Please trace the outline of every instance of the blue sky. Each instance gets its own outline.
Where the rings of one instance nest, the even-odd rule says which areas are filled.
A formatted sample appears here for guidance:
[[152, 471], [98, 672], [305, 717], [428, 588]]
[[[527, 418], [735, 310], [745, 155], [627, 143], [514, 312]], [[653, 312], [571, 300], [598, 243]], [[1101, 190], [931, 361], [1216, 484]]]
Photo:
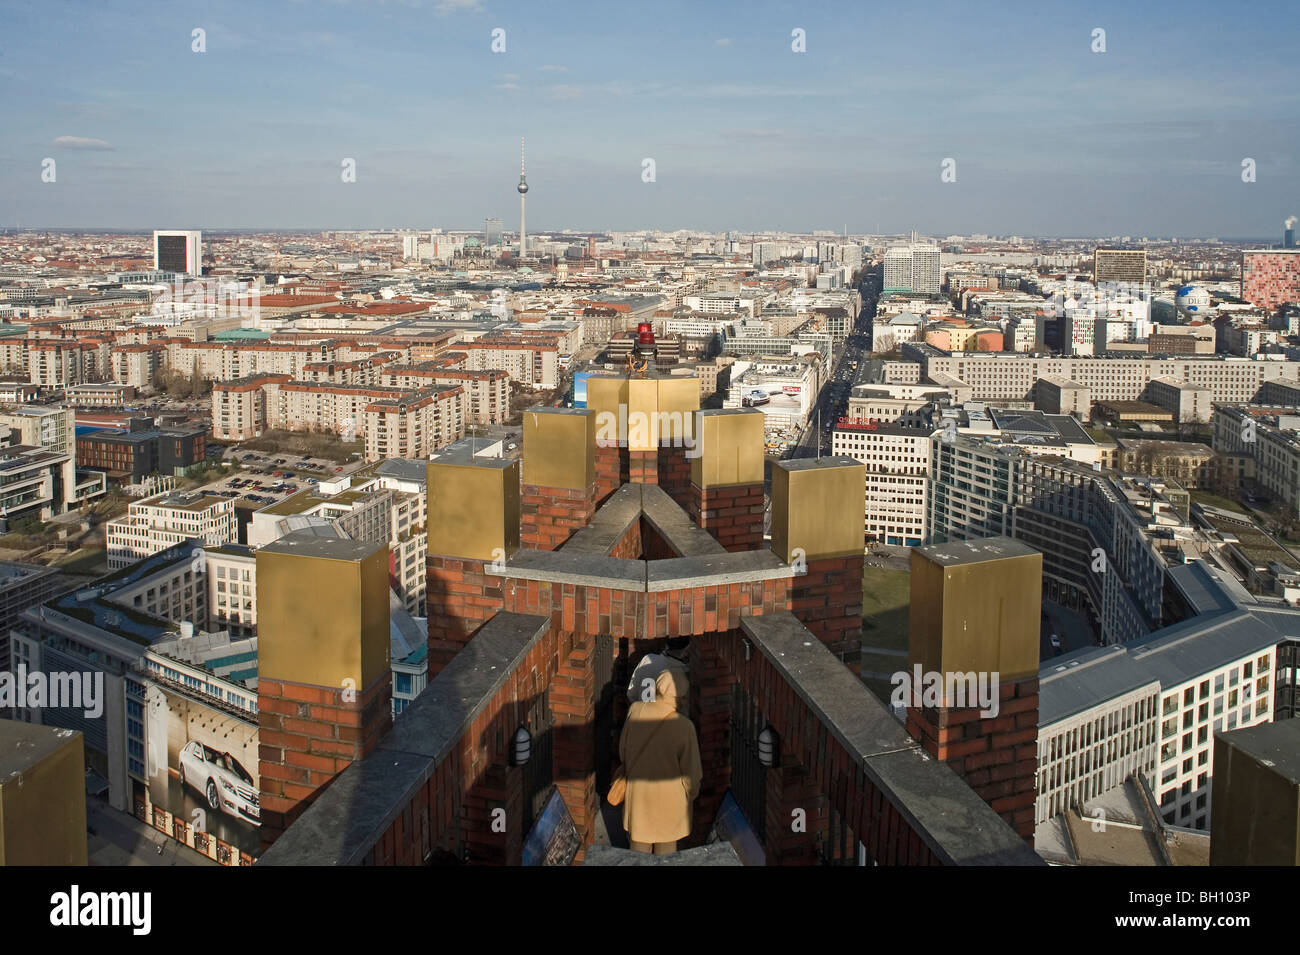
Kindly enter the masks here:
[[[475, 227], [494, 214], [516, 229], [519, 138], [528, 137], [529, 227], [592, 229], [668, 228], [968, 232], [1079, 235], [1273, 236], [1300, 206], [1299, 5], [1284, 3], [902, 3], [498, 2], [494, 0], [215, 0], [211, 2], [4, 2], [0, 6], [0, 227], [232, 228]], [[342, 159], [356, 159], [357, 182], [341, 182]], [[791, 52], [791, 30], [806, 30], [806, 53]], [[57, 162], [57, 182], [41, 183], [41, 161]], [[940, 163], [956, 159], [956, 182], [940, 182]], [[1240, 180], [1245, 156], [1257, 161], [1256, 182]], [[1106, 53], [1091, 52], [1093, 28], [1105, 29]], [[505, 29], [506, 53], [492, 53], [492, 29]], [[206, 30], [206, 53], [191, 52], [193, 29]], [[656, 182], [641, 182], [644, 158], [655, 160]]]

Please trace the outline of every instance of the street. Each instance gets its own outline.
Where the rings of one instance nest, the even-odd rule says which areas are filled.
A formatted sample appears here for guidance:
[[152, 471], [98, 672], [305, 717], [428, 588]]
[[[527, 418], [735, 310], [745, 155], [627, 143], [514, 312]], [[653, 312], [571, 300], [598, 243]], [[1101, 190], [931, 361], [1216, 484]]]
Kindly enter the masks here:
[[786, 455], [790, 458], [802, 458], [829, 455], [832, 451], [834, 429], [840, 418], [845, 415], [853, 386], [862, 382], [866, 374], [871, 351], [871, 328], [876, 306], [876, 292], [865, 282], [860, 286], [863, 302], [863, 308], [854, 325], [854, 329], [839, 346], [839, 352], [833, 357], [833, 366], [810, 414], [808, 422], [798, 441]]

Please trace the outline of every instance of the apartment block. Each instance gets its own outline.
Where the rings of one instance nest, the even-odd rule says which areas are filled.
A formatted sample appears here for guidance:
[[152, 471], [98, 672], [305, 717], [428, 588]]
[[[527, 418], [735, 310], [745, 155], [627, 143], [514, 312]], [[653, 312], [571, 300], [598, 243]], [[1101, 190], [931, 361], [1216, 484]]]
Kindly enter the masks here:
[[468, 403], [465, 390], [458, 386], [435, 386], [423, 390], [405, 393], [401, 396], [373, 401], [365, 407], [364, 418], [365, 457], [369, 462], [388, 458], [427, 458], [433, 453], [459, 439], [465, 432], [465, 407]]

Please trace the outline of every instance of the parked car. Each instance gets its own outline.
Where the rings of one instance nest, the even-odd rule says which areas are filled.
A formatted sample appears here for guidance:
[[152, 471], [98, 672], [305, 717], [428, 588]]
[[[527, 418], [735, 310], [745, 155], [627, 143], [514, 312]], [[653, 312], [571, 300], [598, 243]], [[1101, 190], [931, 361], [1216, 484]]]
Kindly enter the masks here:
[[193, 739], [183, 747], [179, 756], [179, 773], [182, 786], [188, 786], [203, 795], [210, 809], [239, 817], [256, 825], [260, 825], [260, 813], [257, 789], [250, 774], [230, 753], [220, 752]]

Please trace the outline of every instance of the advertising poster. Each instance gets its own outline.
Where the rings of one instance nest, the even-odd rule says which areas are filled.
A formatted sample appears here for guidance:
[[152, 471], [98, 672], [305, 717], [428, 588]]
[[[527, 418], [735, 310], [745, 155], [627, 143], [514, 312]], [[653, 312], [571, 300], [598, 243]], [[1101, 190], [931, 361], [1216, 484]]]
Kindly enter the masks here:
[[152, 685], [147, 693], [147, 743], [146, 766], [150, 801], [212, 837], [253, 855], [259, 851], [258, 725], [237, 715]]

